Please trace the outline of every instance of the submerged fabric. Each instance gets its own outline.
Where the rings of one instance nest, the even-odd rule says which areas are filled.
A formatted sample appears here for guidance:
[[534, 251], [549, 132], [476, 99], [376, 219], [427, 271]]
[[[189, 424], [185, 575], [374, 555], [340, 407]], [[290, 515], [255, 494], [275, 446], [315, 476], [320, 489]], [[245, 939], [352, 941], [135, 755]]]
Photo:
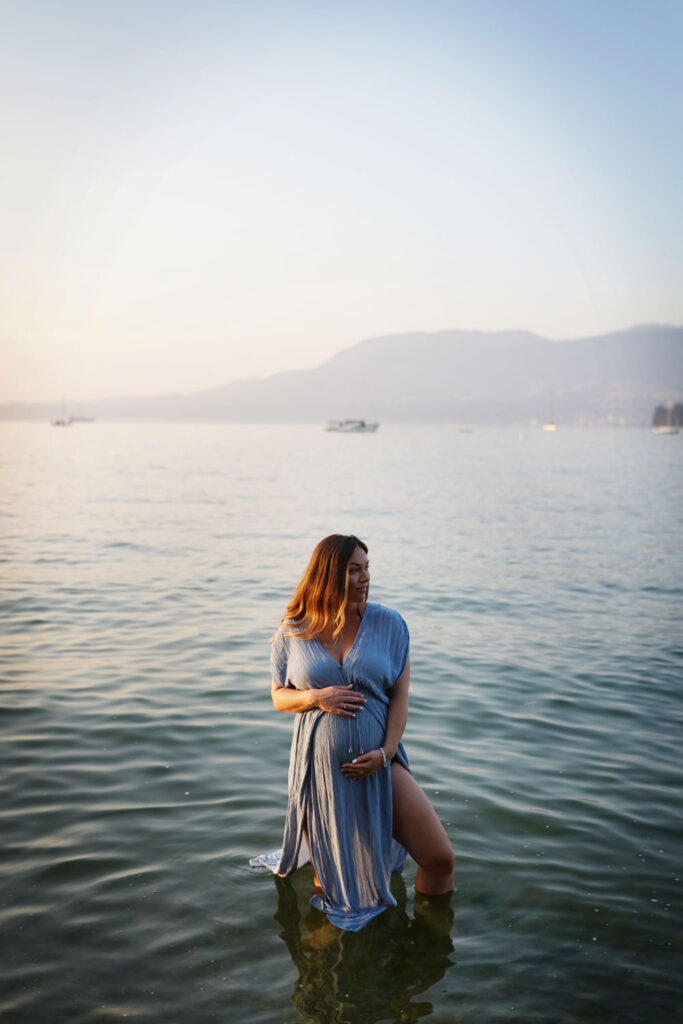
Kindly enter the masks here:
[[[400, 678], [407, 662], [409, 643], [407, 626], [399, 614], [378, 604], [368, 604], [356, 637], [342, 667], [333, 659], [318, 640], [302, 641], [278, 631], [272, 645], [271, 668], [275, 684], [303, 689], [351, 684], [367, 698], [363, 710], [351, 719], [315, 708], [296, 714], [289, 767], [289, 797], [282, 849], [253, 859], [250, 865], [268, 867], [277, 875], [288, 875], [309, 858], [303, 828], [308, 830], [310, 855], [323, 892], [310, 900], [339, 928], [355, 931], [363, 927], [371, 918], [396, 902], [390, 891], [390, 874], [402, 870], [406, 852], [392, 837], [391, 771], [382, 769], [363, 779], [349, 779], [340, 772], [342, 764], [383, 744], [389, 700], [388, 692]], [[405, 750], [400, 743], [395, 759], [409, 769]]]

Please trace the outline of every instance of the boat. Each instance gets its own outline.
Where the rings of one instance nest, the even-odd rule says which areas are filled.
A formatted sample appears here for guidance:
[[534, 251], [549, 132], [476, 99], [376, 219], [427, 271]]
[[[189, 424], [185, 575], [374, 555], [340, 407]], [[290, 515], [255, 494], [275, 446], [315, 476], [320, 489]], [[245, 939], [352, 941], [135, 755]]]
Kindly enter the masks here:
[[552, 419], [543, 424], [542, 429], [545, 431], [556, 431], [557, 429], [556, 423]]
[[379, 422], [367, 422], [362, 419], [348, 419], [344, 420], [329, 420], [324, 430], [331, 432], [354, 433], [371, 433], [376, 431], [379, 426]]
[[660, 436], [675, 435], [679, 433], [679, 427], [672, 422], [672, 417], [673, 405], [670, 401], [667, 406], [666, 417], [666, 422], [653, 425], [653, 433]]
[[87, 414], [75, 415], [67, 415], [66, 410], [66, 404], [64, 400], [62, 400], [62, 409], [61, 416], [51, 420], [51, 425], [56, 426], [70, 426], [75, 423], [90, 423], [94, 422], [94, 417]]
[[62, 399], [62, 415], [50, 421], [52, 426], [59, 426], [64, 427], [72, 425], [72, 421], [71, 417], [67, 416], [65, 410], [65, 403]]

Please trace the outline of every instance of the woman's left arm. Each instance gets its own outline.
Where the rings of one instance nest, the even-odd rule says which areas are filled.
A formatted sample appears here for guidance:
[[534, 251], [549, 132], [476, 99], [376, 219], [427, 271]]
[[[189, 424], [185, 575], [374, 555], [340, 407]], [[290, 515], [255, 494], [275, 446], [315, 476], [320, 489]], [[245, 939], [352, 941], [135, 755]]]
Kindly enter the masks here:
[[[408, 710], [408, 695], [410, 675], [409, 660], [407, 662], [403, 672], [398, 680], [389, 692], [389, 705], [383, 745], [387, 766], [395, 754], [406, 725]], [[383, 768], [384, 764], [380, 750], [374, 750], [358, 756], [354, 761], [342, 765], [341, 769], [343, 774], [352, 778], [363, 778]]]
[[389, 761], [394, 757], [405, 728], [408, 714], [408, 696], [410, 677], [410, 664], [408, 660], [401, 676], [389, 693], [389, 706], [383, 746], [387, 761]]

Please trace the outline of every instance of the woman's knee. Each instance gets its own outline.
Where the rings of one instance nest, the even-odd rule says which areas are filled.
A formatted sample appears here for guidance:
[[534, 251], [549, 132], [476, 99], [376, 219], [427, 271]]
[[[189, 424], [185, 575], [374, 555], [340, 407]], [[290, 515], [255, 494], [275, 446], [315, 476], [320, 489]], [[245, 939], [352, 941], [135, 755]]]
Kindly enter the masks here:
[[443, 873], [453, 873], [455, 866], [455, 854], [449, 842], [442, 850], [440, 850], [437, 856], [437, 862], [439, 866], [439, 871]]
[[453, 873], [455, 866], [455, 855], [451, 846], [446, 837], [442, 838], [444, 839], [431, 845], [426, 849], [419, 865], [422, 869], [433, 875], [445, 875]]

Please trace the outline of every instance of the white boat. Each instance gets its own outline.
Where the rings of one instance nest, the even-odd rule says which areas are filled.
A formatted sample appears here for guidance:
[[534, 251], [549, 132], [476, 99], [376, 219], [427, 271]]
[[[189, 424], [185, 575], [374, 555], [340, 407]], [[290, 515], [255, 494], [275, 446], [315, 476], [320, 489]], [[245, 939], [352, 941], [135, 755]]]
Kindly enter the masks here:
[[544, 422], [542, 429], [545, 431], [556, 431], [557, 429], [556, 423], [551, 420], [545, 423]]
[[348, 419], [346, 420], [329, 420], [325, 428], [326, 431], [348, 433], [368, 433], [375, 432], [379, 426], [379, 422], [367, 422], [362, 419]]

